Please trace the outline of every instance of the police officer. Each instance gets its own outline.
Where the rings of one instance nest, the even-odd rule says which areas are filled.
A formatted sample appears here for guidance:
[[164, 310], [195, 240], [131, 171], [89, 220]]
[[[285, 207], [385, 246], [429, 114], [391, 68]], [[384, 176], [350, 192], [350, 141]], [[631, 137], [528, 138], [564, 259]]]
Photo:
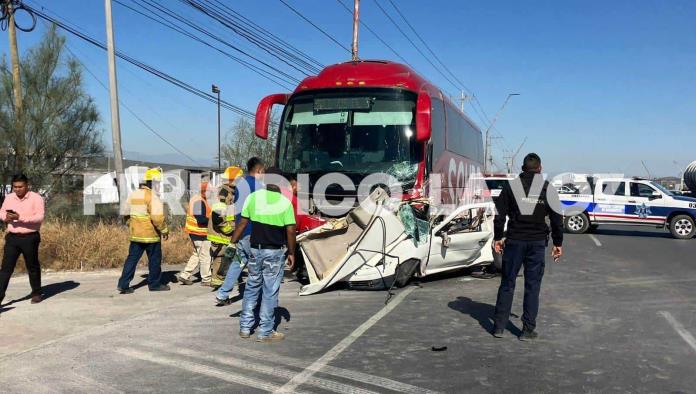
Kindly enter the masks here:
[[[553, 245], [552, 256], [557, 262], [562, 254], [563, 230], [560, 202], [556, 191], [541, 175], [542, 168], [540, 157], [533, 152], [524, 157], [523, 172], [515, 179], [506, 183], [496, 203], [497, 215], [494, 222], [494, 248], [497, 253], [503, 253], [501, 282], [498, 292], [494, 320], [494, 336], [500, 338], [504, 336], [504, 330], [508, 323], [512, 305], [517, 275], [523, 265], [525, 287], [522, 318], [523, 328], [519, 340], [530, 340], [538, 337], [535, 331], [539, 302], [539, 293], [545, 265], [545, 251], [548, 244], [549, 230], [546, 218], [550, 220]], [[506, 217], [508, 219], [506, 239], [503, 239]]]

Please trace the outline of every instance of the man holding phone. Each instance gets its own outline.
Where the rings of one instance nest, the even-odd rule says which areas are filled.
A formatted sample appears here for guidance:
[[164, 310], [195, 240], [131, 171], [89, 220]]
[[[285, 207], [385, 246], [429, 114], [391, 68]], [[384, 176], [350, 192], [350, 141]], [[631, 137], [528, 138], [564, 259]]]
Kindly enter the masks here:
[[[517, 275], [523, 266], [525, 287], [522, 318], [523, 328], [519, 340], [531, 340], [536, 338], [536, 318], [538, 313], [540, 288], [545, 266], [545, 256], [550, 231], [553, 241], [552, 257], [557, 263], [562, 255], [563, 229], [562, 217], [559, 211], [561, 207], [557, 192], [541, 175], [542, 168], [540, 156], [531, 152], [524, 159], [522, 173], [516, 178], [505, 184], [496, 203], [497, 214], [494, 221], [494, 248], [497, 253], [503, 253], [501, 281], [497, 296], [495, 311], [493, 336], [500, 338], [504, 336], [504, 330], [508, 323], [512, 305]], [[509, 218], [506, 235], [503, 233], [507, 217]], [[546, 222], [548, 216], [551, 226], [551, 231]]]
[[4, 253], [0, 270], [0, 305], [2, 304], [10, 279], [13, 273], [18, 259], [21, 254], [24, 258], [32, 291], [31, 296], [31, 304], [42, 302], [41, 287], [41, 270], [38, 255], [40, 240], [39, 230], [44, 219], [44, 202], [41, 196], [37, 193], [29, 191], [28, 178], [23, 174], [18, 174], [12, 177], [12, 186], [13, 192], [6, 197], [0, 209], [0, 217], [7, 225], [7, 233], [5, 237]]

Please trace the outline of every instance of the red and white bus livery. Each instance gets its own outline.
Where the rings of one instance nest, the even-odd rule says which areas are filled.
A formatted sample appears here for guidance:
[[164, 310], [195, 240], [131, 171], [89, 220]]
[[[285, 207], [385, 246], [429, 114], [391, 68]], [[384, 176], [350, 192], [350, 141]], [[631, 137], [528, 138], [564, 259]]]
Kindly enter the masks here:
[[[412, 223], [403, 223], [402, 213], [394, 213], [407, 228], [387, 229], [387, 233], [394, 231], [394, 236], [373, 247], [393, 249], [400, 243], [398, 233], [412, 229], [407, 237], [413, 248], [412, 257], [407, 264], [402, 260], [395, 265], [409, 265], [406, 274], [423, 275], [472, 265], [492, 260], [489, 249], [492, 230], [491, 215], [473, 217], [463, 206], [476, 206], [476, 212], [482, 211], [484, 185], [479, 172], [484, 159], [481, 130], [435, 86], [405, 65], [388, 61], [365, 61], [347, 62], [328, 66], [317, 75], [305, 78], [291, 94], [273, 94], [262, 99], [256, 112], [256, 135], [261, 138], [268, 138], [272, 105], [284, 105], [277, 138], [276, 164], [283, 173], [309, 174], [310, 192], [319, 178], [328, 173], [341, 173], [356, 184], [371, 174], [384, 173], [396, 178], [404, 192], [402, 197], [405, 202], [430, 200], [424, 211], [421, 206], [414, 206], [414, 217], [428, 224], [428, 233], [416, 239], [429, 238], [427, 243], [413, 241]], [[355, 287], [384, 287], [388, 282], [382, 279], [380, 284], [359, 274], [371, 271], [370, 258], [362, 257], [364, 267], [355, 262], [355, 267], [316, 267], [326, 265], [324, 256], [312, 255], [311, 242], [303, 242], [300, 235], [301, 248], [311, 279], [334, 278], [326, 282], [347, 280]], [[331, 185], [326, 191], [326, 200], [339, 199], [356, 193], [338, 185]], [[379, 254], [377, 265], [386, 271], [375, 273], [381, 279], [385, 273], [396, 281], [397, 267], [387, 271], [384, 254]], [[379, 214], [374, 211], [359, 213], [371, 224]], [[328, 258], [340, 265], [352, 259], [348, 255]], [[450, 204], [454, 209], [434, 217], [440, 205]], [[371, 225], [360, 229], [366, 234]], [[477, 178], [480, 185], [471, 186]], [[311, 230], [318, 234], [321, 229]], [[467, 227], [466, 221], [474, 227]]]

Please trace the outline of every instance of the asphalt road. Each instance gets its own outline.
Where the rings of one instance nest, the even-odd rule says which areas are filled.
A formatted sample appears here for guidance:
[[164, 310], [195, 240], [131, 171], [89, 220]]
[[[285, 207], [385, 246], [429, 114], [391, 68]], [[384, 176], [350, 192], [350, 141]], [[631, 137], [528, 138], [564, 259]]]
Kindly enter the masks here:
[[[0, 316], [0, 386], [3, 392], [281, 392], [551, 392], [693, 392], [696, 382], [696, 240], [678, 241], [659, 231], [605, 229], [591, 235], [567, 236], [564, 259], [558, 265], [548, 259], [538, 326], [540, 338], [534, 342], [521, 342], [511, 334], [496, 340], [489, 333], [498, 280], [477, 280], [465, 275], [447, 275], [400, 289], [385, 307], [386, 293], [340, 290], [299, 298], [297, 282], [285, 282], [278, 311], [279, 330], [288, 336], [283, 343], [263, 344], [237, 337], [240, 302], [226, 307], [213, 307], [212, 294], [200, 286], [174, 286], [169, 293], [149, 293], [145, 286], [132, 295], [115, 295], [117, 272], [45, 274], [48, 297], [42, 304], [32, 305], [26, 299], [3, 306]], [[6, 300], [21, 299], [28, 291], [27, 277], [15, 277]], [[519, 278], [513, 313], [521, 316], [522, 278]], [[520, 329], [519, 317], [511, 320]]]

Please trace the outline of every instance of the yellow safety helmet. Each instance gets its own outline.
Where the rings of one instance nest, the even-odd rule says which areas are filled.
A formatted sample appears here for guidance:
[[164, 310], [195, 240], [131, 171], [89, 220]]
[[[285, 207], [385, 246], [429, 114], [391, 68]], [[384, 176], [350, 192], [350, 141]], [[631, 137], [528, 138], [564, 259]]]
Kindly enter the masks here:
[[222, 178], [232, 181], [240, 177], [244, 174], [243, 170], [240, 167], [236, 166], [229, 166], [231, 167], [227, 167], [222, 175]]
[[162, 177], [161, 169], [157, 168], [149, 168], [145, 173], [144, 180], [147, 181], [161, 181]]

